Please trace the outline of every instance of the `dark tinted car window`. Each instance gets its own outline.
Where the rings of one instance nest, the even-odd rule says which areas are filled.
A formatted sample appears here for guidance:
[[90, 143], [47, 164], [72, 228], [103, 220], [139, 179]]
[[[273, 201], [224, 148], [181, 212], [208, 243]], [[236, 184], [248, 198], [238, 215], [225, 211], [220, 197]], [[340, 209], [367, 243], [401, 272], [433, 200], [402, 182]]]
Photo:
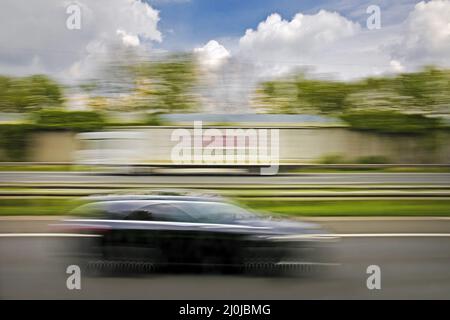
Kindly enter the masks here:
[[154, 204], [146, 207], [145, 206], [145, 210], [151, 213], [151, 220], [156, 221], [165, 221], [186, 222], [194, 222], [195, 220], [188, 214], [182, 210], [173, 206], [169, 204]]
[[141, 208], [147, 205], [145, 202], [133, 201], [103, 201], [83, 205], [73, 210], [71, 214], [78, 216], [86, 216], [100, 218], [112, 219], [145, 220], [149, 220], [149, 217], [144, 215], [146, 214], [140, 211]]
[[125, 219], [128, 220], [134, 220], [147, 221], [152, 220], [154, 219], [151, 214], [151, 213], [145, 210], [138, 210], [130, 213]]
[[239, 220], [254, 219], [256, 216], [243, 208], [237, 206], [232, 204], [227, 203], [215, 202], [181, 202], [172, 204], [176, 207], [182, 210], [191, 217], [194, 221], [204, 223], [231, 223], [235, 222]]

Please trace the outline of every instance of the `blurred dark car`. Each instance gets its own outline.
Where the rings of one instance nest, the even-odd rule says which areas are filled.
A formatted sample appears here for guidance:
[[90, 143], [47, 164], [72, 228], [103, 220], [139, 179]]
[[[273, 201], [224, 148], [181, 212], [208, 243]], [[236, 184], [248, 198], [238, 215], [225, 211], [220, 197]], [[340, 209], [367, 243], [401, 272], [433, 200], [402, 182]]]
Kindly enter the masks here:
[[88, 218], [66, 220], [58, 226], [78, 234], [84, 234], [88, 237], [82, 241], [83, 245], [77, 249], [76, 255], [83, 258], [90, 268], [115, 268], [119, 265], [135, 268], [139, 267], [146, 269], [182, 267], [210, 267], [222, 270], [273, 271], [305, 270], [316, 266], [325, 265], [329, 262], [328, 245], [334, 238], [314, 224], [278, 218], [255, 213], [229, 202], [210, 197], [145, 195], [126, 195], [124, 196], [109, 196], [92, 198], [90, 203], [81, 206], [74, 211], [75, 216], [88, 216]]

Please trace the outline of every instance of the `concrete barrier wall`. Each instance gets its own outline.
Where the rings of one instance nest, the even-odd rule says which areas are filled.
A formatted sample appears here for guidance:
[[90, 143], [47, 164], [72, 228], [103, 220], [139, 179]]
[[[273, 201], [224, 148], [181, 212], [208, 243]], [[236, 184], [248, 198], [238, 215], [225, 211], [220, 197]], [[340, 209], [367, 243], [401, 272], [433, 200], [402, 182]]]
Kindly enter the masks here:
[[41, 132], [32, 134], [27, 153], [30, 161], [35, 162], [71, 162], [79, 144], [75, 138], [75, 134], [70, 132]]
[[[353, 131], [346, 128], [280, 128], [280, 161], [291, 161], [311, 163], [328, 155], [339, 155], [351, 161], [364, 156], [384, 156], [393, 163], [450, 163], [450, 154], [449, 133], [445, 132], [437, 134], [433, 137], [423, 137], [388, 135]], [[28, 153], [28, 161], [37, 162], [68, 162], [73, 161], [81, 145], [77, 140], [75, 134], [66, 132], [45, 132], [33, 134]], [[121, 131], [130, 130], [140, 132], [143, 138], [141, 145], [143, 149], [141, 161], [156, 162], [170, 162], [171, 151], [177, 142], [171, 142], [171, 133], [179, 127], [147, 127], [134, 129], [110, 129], [110, 131]]]
[[[292, 161], [310, 163], [329, 155], [340, 155], [351, 161], [364, 156], [384, 156], [393, 163], [450, 163], [450, 146], [447, 142], [450, 137], [449, 133], [442, 133], [433, 138], [377, 134], [350, 130], [346, 128], [280, 128], [279, 134], [280, 140], [280, 160], [285, 161]], [[141, 129], [147, 137], [146, 151], [147, 161], [168, 161], [173, 147], [177, 143], [170, 140], [174, 128], [154, 128], [150, 129]]]
[[367, 156], [384, 156], [393, 163], [450, 163], [450, 149], [448, 143], [449, 134], [439, 134], [434, 138], [392, 135], [379, 134], [350, 130], [346, 128], [318, 128], [316, 129], [283, 129], [280, 131], [281, 149], [281, 159], [293, 159], [306, 162], [315, 161], [327, 155], [333, 154], [340, 155], [346, 159], [351, 160]]

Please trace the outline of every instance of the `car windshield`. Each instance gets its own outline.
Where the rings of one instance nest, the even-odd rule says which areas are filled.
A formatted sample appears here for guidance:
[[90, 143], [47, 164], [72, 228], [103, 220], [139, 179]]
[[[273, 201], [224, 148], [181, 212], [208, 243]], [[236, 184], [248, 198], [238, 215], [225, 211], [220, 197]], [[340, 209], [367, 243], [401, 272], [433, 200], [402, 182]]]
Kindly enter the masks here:
[[230, 223], [237, 220], [244, 220], [254, 218], [256, 215], [248, 211], [243, 208], [230, 204], [226, 203], [212, 202], [186, 202], [182, 203], [178, 203], [172, 204], [176, 207], [185, 212], [190, 216], [197, 222], [212, 223]]

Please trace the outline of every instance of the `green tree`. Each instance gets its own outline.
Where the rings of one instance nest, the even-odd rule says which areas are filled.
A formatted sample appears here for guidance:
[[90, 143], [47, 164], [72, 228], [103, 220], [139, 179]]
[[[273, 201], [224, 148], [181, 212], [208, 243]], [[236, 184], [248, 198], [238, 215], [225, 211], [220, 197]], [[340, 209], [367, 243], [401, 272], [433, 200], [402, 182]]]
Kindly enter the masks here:
[[190, 55], [175, 55], [166, 60], [142, 62], [130, 67], [130, 71], [135, 78], [136, 88], [135, 96], [140, 109], [150, 109], [157, 112], [168, 113], [190, 111], [194, 109], [197, 103], [197, 99], [193, 90], [197, 80], [197, 72], [195, 63]]
[[160, 57], [150, 60], [137, 56], [130, 52], [126, 52], [124, 57], [110, 62], [95, 81], [97, 85], [89, 94], [98, 99], [103, 96], [108, 100], [107, 110], [132, 111], [149, 111], [155, 114], [161, 113], [182, 112], [193, 111], [198, 102], [195, 87], [197, 83], [197, 68], [193, 58], [190, 54], [180, 54]]
[[402, 74], [398, 77], [396, 86], [400, 95], [410, 97], [413, 99], [414, 105], [405, 106], [405, 108], [412, 108], [427, 112], [435, 112], [440, 110], [448, 112], [450, 107], [450, 70], [440, 70], [433, 67], [426, 67], [423, 71], [415, 73], [408, 73]]
[[262, 83], [257, 90], [256, 105], [271, 113], [312, 113], [310, 112], [329, 114], [338, 114], [344, 111], [346, 97], [355, 90], [355, 85], [343, 82], [307, 79], [302, 75], [290, 79], [286, 79], [275, 81], [270, 81]]
[[442, 127], [441, 121], [429, 117], [430, 114], [449, 114], [450, 108], [450, 71], [428, 67], [418, 72], [400, 74], [396, 76], [372, 77], [353, 82], [307, 79], [302, 75], [292, 78], [276, 80], [260, 84], [256, 92], [256, 105], [266, 111], [273, 113], [306, 113], [313, 112], [338, 116], [348, 123], [353, 128], [388, 132], [393, 133], [423, 132]]
[[289, 114], [296, 113], [308, 112], [311, 106], [305, 101], [299, 101], [297, 95], [297, 87], [295, 81], [269, 81], [262, 83], [256, 92], [256, 98], [258, 107], [266, 112], [273, 113]]
[[353, 92], [353, 85], [347, 83], [335, 81], [313, 80], [301, 79], [303, 80], [297, 82], [297, 99], [307, 101], [310, 105], [315, 107], [320, 113], [329, 114], [338, 114], [343, 112], [345, 107], [345, 101], [349, 93]]
[[57, 83], [44, 75], [34, 75], [32, 76], [19, 78], [13, 77], [0, 76], [0, 111], [7, 112], [25, 112], [39, 110], [46, 107], [61, 106], [63, 101], [63, 96], [61, 86]]

